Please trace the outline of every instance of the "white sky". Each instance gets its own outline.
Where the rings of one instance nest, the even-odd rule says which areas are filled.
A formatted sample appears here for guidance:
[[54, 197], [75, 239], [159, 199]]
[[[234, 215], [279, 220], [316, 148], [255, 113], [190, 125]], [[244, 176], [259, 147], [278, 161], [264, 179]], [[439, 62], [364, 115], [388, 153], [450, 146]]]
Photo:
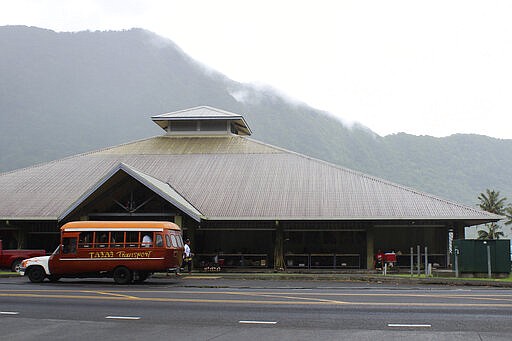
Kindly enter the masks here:
[[402, 132], [418, 135], [446, 136], [455, 133], [474, 133], [512, 140], [512, 1], [470, 0], [415, 1], [271, 0], [187, 0], [183, 1], [163, 0], [0, 0], [0, 25], [29, 25], [61, 31], [98, 30], [115, 30], [142, 27], [172, 40], [193, 58], [237, 81], [267, 84], [290, 96], [319, 109], [326, 110], [347, 121], [358, 121], [380, 135]]

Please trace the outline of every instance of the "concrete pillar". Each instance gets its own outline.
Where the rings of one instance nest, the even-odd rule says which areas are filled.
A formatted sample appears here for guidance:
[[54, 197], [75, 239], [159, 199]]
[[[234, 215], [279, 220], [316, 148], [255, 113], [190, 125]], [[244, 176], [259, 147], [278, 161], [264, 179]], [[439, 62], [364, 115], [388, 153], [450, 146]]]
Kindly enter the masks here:
[[373, 268], [374, 260], [374, 232], [373, 227], [368, 227], [366, 231], [366, 269], [371, 269]]
[[15, 234], [17, 242], [17, 248], [20, 249], [26, 248], [27, 242], [28, 233], [27, 233], [26, 229], [25, 229], [21, 227], [17, 227]]
[[176, 215], [174, 218], [174, 223], [181, 227], [182, 227], [183, 219], [182, 219], [183, 217], [179, 215]]
[[453, 230], [454, 234], [453, 238], [454, 240], [461, 239], [465, 239], [465, 227], [461, 224], [457, 224], [454, 228]]
[[460, 223], [457, 227], [457, 239], [465, 239], [465, 227], [461, 224]]
[[[196, 243], [195, 242], [196, 238], [195, 237], [196, 228], [195, 224], [189, 224], [189, 226], [187, 226], [187, 230], [186, 237], [190, 240], [190, 244], [191, 252], [194, 254], [198, 252]], [[193, 257], [192, 260], [192, 268], [197, 268], [198, 257]], [[180, 226], [182, 229], [183, 236], [185, 237], [185, 233], [183, 231], [183, 226]]]

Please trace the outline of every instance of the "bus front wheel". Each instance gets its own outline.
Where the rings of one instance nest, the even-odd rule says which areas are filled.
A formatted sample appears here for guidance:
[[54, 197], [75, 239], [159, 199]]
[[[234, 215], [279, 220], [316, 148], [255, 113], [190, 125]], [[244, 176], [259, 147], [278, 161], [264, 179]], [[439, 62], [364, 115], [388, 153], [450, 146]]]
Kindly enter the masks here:
[[46, 275], [44, 269], [40, 266], [32, 266], [34, 267], [30, 267], [28, 271], [28, 277], [31, 282], [36, 283], [42, 283]]
[[116, 268], [113, 273], [113, 278], [116, 284], [128, 284], [132, 282], [132, 272], [127, 268], [122, 266], [117, 268]]

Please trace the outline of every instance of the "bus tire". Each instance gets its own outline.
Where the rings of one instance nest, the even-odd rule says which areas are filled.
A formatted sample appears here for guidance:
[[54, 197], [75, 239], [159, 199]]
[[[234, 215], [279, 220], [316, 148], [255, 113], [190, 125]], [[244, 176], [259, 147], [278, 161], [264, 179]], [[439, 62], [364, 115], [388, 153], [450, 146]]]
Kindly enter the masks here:
[[59, 281], [61, 277], [57, 275], [49, 275], [48, 277], [50, 281], [51, 282], [55, 282]]
[[20, 259], [16, 259], [12, 262], [11, 266], [11, 270], [14, 272], [18, 272], [20, 266], [22, 262], [22, 259], [18, 258]]
[[139, 272], [137, 277], [136, 278], [135, 282], [137, 283], [141, 283], [145, 281], [145, 280], [149, 278], [150, 274], [149, 272]]
[[28, 275], [27, 273], [29, 280], [33, 283], [42, 283], [46, 276], [44, 269], [40, 266], [33, 266], [28, 269]]
[[120, 266], [115, 269], [113, 273], [113, 278], [116, 284], [125, 285], [123, 284], [128, 284], [132, 282], [132, 272], [127, 268], [123, 266]]

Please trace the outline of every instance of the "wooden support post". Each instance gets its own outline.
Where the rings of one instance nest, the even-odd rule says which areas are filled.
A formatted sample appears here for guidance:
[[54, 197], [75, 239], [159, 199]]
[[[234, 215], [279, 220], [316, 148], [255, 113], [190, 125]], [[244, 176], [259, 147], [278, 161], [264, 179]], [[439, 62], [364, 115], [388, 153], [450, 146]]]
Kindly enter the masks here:
[[276, 220], [275, 223], [275, 232], [276, 232], [275, 236], [274, 259], [274, 270], [279, 271], [285, 271], [284, 256], [284, 232], [282, 224]]

